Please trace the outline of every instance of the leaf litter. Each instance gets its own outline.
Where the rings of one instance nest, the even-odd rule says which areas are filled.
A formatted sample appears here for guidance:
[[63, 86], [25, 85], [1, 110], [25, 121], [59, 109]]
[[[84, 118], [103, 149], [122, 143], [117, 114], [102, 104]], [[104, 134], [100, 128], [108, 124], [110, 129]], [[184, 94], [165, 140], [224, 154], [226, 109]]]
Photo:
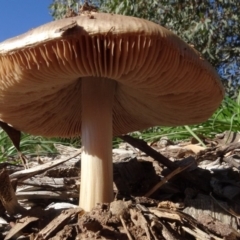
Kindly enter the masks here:
[[55, 146], [59, 154], [47, 157], [31, 158], [27, 155], [29, 169], [24, 169], [7, 163], [1, 166], [0, 173], [0, 197], [1, 201], [0, 210], [0, 239], [27, 239], [31, 240], [54, 239], [70, 240], [75, 239], [124, 239], [128, 240], [187, 239], [240, 239], [239, 223], [240, 211], [240, 179], [239, 175], [240, 165], [240, 133], [225, 132], [212, 139], [202, 138], [207, 148], [199, 146], [194, 139], [188, 142], [181, 142], [175, 143], [165, 138], [150, 144], [130, 136], [120, 137], [126, 142], [120, 144], [119, 148], [113, 150], [114, 187], [115, 199], [110, 203], [100, 203], [87, 214], [78, 206], [79, 187], [81, 183], [79, 174], [80, 170], [81, 150], [61, 145]]

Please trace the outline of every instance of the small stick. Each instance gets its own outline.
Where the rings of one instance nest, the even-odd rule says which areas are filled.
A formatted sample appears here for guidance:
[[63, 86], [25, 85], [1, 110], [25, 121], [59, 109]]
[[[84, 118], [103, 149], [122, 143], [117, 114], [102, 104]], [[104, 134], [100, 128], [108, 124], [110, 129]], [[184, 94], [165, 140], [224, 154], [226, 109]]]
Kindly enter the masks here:
[[82, 150], [80, 148], [79, 150], [74, 153], [74, 154], [69, 157], [63, 159], [53, 160], [41, 165], [38, 165], [29, 169], [27, 169], [15, 172], [14, 173], [10, 175], [10, 179], [17, 178], [17, 179], [22, 181], [33, 176], [37, 174], [39, 174], [43, 172], [59, 165], [81, 154]]
[[181, 167], [179, 167], [172, 172], [168, 175], [165, 177], [150, 190], [145, 194], [145, 197], [149, 197], [150, 196], [163, 185], [172, 178], [176, 175], [180, 173], [188, 168], [193, 164], [191, 162], [189, 165]]
[[124, 230], [125, 230], [129, 240], [133, 240], [127, 228], [123, 218], [121, 214], [120, 217], [120, 219], [122, 224], [124, 228]]
[[[119, 138], [128, 143], [134, 147], [139, 149], [139, 150], [143, 152], [168, 168], [168, 169], [173, 170], [177, 169], [178, 167], [175, 163], [171, 161], [167, 158], [152, 148], [144, 141], [140, 139], [136, 139], [128, 135], [122, 135], [124, 136], [119, 136]], [[200, 188], [202, 190], [209, 193], [211, 191], [211, 187], [209, 182], [205, 181], [203, 183], [203, 180], [198, 178], [197, 176], [190, 172], [185, 171], [184, 174], [179, 174], [181, 177], [194, 184]]]

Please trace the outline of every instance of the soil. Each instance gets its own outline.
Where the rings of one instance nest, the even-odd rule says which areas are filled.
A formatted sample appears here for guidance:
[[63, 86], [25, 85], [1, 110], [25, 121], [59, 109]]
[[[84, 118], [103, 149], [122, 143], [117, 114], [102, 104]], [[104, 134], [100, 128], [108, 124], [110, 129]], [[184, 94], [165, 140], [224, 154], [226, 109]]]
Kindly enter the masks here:
[[13, 165], [10, 161], [0, 165], [0, 197], [1, 201], [0, 210], [0, 239], [25, 239], [29, 240], [40, 239], [68, 240], [73, 239], [117, 239], [122, 240], [193, 239], [240, 239], [239, 223], [240, 203], [240, 178], [239, 174], [240, 166], [240, 134], [231, 132], [224, 132], [211, 139], [200, 136], [208, 148], [203, 148], [193, 139], [188, 142], [173, 142], [165, 137], [154, 143], [149, 143], [126, 136], [121, 137], [127, 142], [121, 144], [118, 149], [113, 149], [114, 181], [115, 200], [110, 203], [99, 203], [92, 211], [87, 213], [78, 207], [78, 198], [79, 194], [81, 150], [56, 144], [59, 154], [48, 156], [22, 156], [24, 160], [28, 159], [29, 168], [25, 170], [21, 165]]

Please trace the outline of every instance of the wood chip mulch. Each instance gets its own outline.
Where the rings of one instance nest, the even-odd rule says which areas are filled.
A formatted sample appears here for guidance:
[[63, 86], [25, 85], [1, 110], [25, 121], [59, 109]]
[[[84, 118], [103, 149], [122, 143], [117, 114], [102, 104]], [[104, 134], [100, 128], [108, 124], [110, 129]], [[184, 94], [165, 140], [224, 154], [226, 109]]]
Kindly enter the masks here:
[[27, 157], [29, 161], [29, 168], [25, 169], [21, 166], [11, 164], [11, 161], [0, 164], [0, 239], [38, 240], [47, 239], [61, 240], [84, 239], [154, 240], [193, 239], [203, 240], [240, 239], [239, 219], [240, 215], [240, 134], [231, 132], [225, 132], [212, 139], [208, 139], [201, 136], [208, 148], [203, 148], [194, 140], [175, 143], [166, 138], [150, 144], [128, 136], [121, 137], [125, 142], [121, 144], [118, 149], [113, 149], [114, 179], [114, 186], [115, 200], [110, 203], [99, 203], [90, 213], [85, 213], [78, 205], [80, 178], [80, 172], [81, 150], [60, 145], [55, 146], [59, 154], [48, 156]]

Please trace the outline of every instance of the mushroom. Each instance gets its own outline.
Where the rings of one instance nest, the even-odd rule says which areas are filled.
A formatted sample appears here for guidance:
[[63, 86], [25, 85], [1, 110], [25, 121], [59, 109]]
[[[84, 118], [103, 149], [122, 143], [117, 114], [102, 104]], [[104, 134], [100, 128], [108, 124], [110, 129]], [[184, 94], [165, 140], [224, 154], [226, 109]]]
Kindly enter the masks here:
[[222, 86], [217, 74], [211, 65], [203, 59], [199, 53], [171, 32], [156, 24], [145, 20], [132, 17], [102, 13], [86, 13], [79, 16], [60, 20], [46, 24], [17, 37], [5, 41], [0, 44], [0, 120], [9, 124], [19, 131], [27, 132], [34, 135], [67, 137], [82, 136], [81, 174], [80, 206], [88, 212], [97, 202], [111, 202], [113, 198], [112, 141], [112, 137], [155, 126], [175, 126], [200, 123], [208, 119], [220, 104], [224, 94]]

